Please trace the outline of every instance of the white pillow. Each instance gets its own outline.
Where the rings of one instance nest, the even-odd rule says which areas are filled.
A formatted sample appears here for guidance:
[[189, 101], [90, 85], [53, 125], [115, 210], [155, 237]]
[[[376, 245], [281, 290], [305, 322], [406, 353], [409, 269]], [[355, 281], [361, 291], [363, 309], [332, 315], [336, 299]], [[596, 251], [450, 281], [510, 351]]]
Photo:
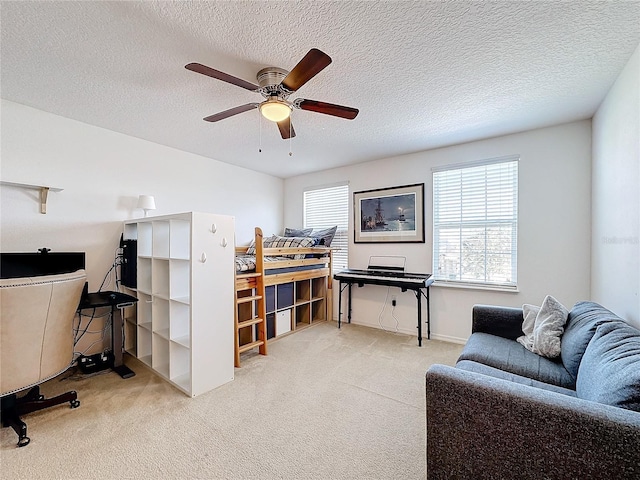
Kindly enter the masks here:
[[522, 307], [524, 320], [522, 326], [522, 330], [524, 335], [517, 338], [517, 341], [523, 345], [527, 350], [533, 351], [533, 336], [535, 321], [541, 307], [528, 304], [524, 304]]
[[559, 357], [561, 350], [561, 339], [568, 316], [569, 312], [560, 302], [548, 294], [544, 300], [535, 320], [533, 332], [533, 352], [545, 357], [552, 358]]

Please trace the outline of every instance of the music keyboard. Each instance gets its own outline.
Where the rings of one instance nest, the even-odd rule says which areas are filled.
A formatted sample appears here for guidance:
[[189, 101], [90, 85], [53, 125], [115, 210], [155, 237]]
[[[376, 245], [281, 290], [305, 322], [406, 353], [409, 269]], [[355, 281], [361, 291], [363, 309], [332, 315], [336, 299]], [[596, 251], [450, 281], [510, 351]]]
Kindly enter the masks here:
[[399, 272], [391, 272], [364, 270], [353, 270], [349, 269], [334, 274], [334, 279], [339, 280], [346, 281], [350, 280], [356, 283], [361, 280], [364, 283], [374, 283], [384, 285], [400, 286], [405, 285], [428, 287], [433, 282], [431, 274], [419, 274]]
[[340, 328], [342, 320], [342, 293], [345, 288], [348, 288], [348, 322], [351, 323], [351, 315], [352, 285], [356, 284], [359, 288], [367, 284], [401, 288], [403, 292], [409, 290], [415, 294], [417, 302], [417, 315], [418, 345], [422, 346], [422, 315], [421, 298], [424, 296], [427, 302], [427, 338], [430, 338], [430, 311], [429, 288], [434, 280], [432, 274], [405, 273], [404, 270], [388, 270], [382, 271], [373, 269], [363, 270], [357, 270], [347, 269], [339, 272], [333, 275], [334, 279], [340, 282], [338, 301], [338, 327]]

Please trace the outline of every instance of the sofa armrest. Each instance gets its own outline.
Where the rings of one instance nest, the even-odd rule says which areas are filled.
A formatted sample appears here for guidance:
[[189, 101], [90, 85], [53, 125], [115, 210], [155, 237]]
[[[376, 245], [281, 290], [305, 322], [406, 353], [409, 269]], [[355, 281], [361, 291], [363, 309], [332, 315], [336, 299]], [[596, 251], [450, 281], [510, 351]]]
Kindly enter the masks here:
[[472, 311], [472, 333], [481, 332], [495, 335], [514, 340], [522, 335], [523, 312], [522, 308], [506, 307], [502, 306], [474, 305]]
[[640, 474], [640, 413], [609, 406], [442, 365], [433, 365], [426, 374], [427, 451], [427, 476], [429, 480], [446, 479], [556, 479], [560, 480], [581, 478], [600, 479], [637, 479]]

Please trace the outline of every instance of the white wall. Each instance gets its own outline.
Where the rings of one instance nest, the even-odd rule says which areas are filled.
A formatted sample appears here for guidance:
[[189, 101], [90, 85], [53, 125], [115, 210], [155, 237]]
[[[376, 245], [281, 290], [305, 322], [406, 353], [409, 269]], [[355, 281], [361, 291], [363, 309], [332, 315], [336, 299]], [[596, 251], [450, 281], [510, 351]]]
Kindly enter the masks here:
[[[302, 193], [305, 188], [349, 180], [351, 192], [425, 182], [425, 216], [426, 242], [422, 244], [354, 244], [351, 236], [349, 248], [349, 268], [365, 268], [370, 255], [403, 255], [407, 257], [407, 270], [417, 272], [431, 272], [432, 226], [431, 167], [516, 154], [520, 155], [519, 190], [518, 293], [436, 287], [431, 288], [432, 338], [464, 342], [471, 332], [471, 307], [477, 303], [517, 306], [527, 303], [540, 304], [547, 294], [552, 294], [569, 308], [577, 301], [588, 299], [590, 294], [591, 186], [591, 121], [578, 122], [403, 156], [365, 163], [292, 178], [285, 180], [285, 226], [300, 226], [302, 222]], [[354, 288], [353, 322], [378, 327], [387, 287], [367, 286], [360, 289]], [[398, 330], [405, 333], [416, 334], [416, 301], [413, 293], [392, 289], [390, 293], [398, 298], [395, 315], [399, 323]], [[389, 304], [381, 319], [385, 329], [395, 329], [396, 324]], [[333, 315], [337, 315], [337, 298]], [[349, 220], [353, 223], [353, 211]]]
[[1, 100], [1, 180], [64, 188], [62, 192], [49, 194], [46, 215], [39, 214], [38, 192], [12, 187], [0, 187], [0, 248], [2, 252], [33, 251], [45, 247], [58, 251], [85, 251], [87, 255], [87, 270], [90, 290], [96, 290], [112, 264], [124, 220], [143, 216], [142, 211], [135, 208], [139, 194], [154, 194], [157, 207], [150, 215], [197, 211], [231, 215], [236, 217], [236, 236], [238, 244], [247, 244], [253, 236], [253, 226], [259, 226], [269, 232], [282, 229], [283, 180], [65, 118], [8, 101]]
[[640, 45], [614, 84], [593, 118], [593, 181], [592, 200], [593, 204], [592, 245], [592, 279], [591, 294], [594, 300], [604, 305], [640, 329], [640, 98]]

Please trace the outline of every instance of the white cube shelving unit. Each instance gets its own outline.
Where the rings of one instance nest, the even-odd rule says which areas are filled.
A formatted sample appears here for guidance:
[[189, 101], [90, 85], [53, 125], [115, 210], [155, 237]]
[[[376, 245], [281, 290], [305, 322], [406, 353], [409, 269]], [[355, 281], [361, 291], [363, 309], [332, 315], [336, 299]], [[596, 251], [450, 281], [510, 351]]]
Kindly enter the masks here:
[[179, 214], [144, 218], [124, 222], [124, 239], [137, 240], [137, 288], [133, 289], [138, 298], [136, 313], [126, 318], [126, 350], [188, 395], [195, 397], [234, 379], [234, 229], [234, 217], [196, 212]]

